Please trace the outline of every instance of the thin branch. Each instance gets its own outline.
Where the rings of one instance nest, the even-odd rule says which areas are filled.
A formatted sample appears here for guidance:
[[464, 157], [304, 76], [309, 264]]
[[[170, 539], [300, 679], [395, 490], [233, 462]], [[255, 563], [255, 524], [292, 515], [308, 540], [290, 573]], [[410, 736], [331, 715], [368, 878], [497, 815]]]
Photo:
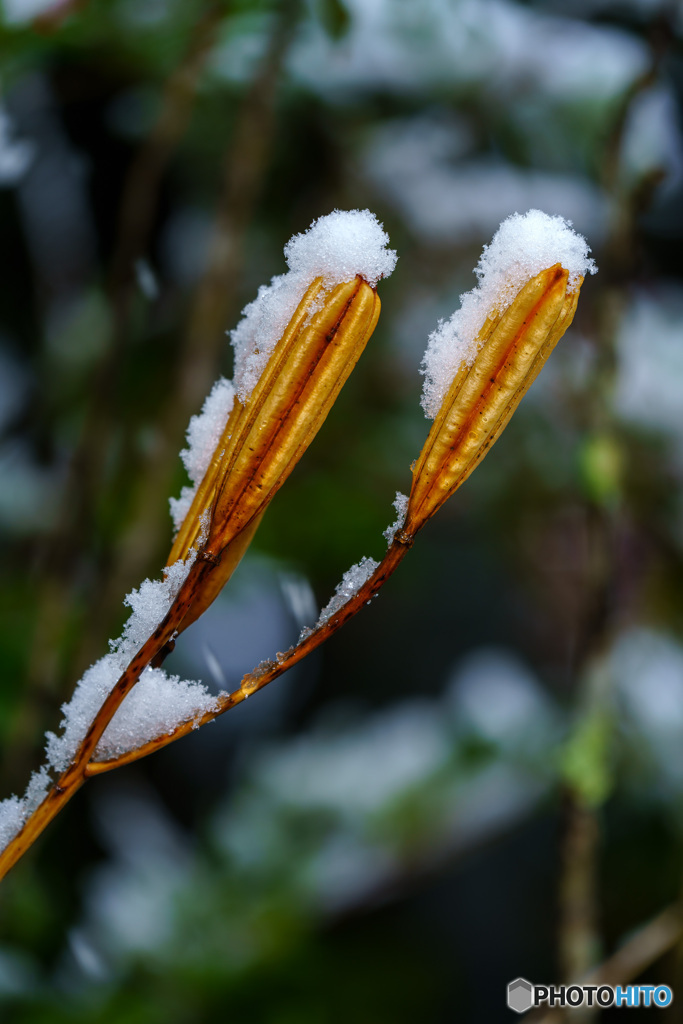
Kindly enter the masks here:
[[565, 815], [566, 832], [562, 845], [562, 865], [559, 896], [560, 914], [559, 944], [558, 957], [561, 977], [569, 983], [585, 974], [597, 958], [599, 938], [597, 915], [597, 863], [600, 839], [600, 830], [597, 816], [593, 808], [586, 807], [576, 794], [570, 792], [567, 796]]
[[376, 595], [401, 562], [408, 549], [406, 543], [395, 541], [374, 573], [350, 600], [332, 617], [318, 626], [284, 654], [278, 655], [276, 659], [265, 662], [244, 676], [239, 687], [232, 692], [219, 695], [217, 710], [208, 712], [196, 719], [185, 721], [171, 731], [161, 734], [134, 750], [110, 759], [91, 761], [86, 768], [86, 776], [99, 774], [138, 760], [162, 748], [215, 719], [267, 685], [303, 659], [335, 633], [366, 604]]
[[73, 761], [53, 787], [48, 795], [0, 855], [0, 880], [34, 842], [53, 818], [80, 788], [87, 777], [114, 769], [139, 759], [163, 747], [216, 718], [268, 684], [321, 645], [375, 596], [403, 559], [413, 539], [399, 534], [372, 575], [353, 597], [335, 614], [321, 624], [287, 653], [261, 665], [245, 676], [238, 690], [219, 696], [217, 710], [203, 715], [200, 719], [184, 722], [171, 732], [157, 737], [133, 751], [113, 759], [90, 762], [91, 758], [110, 721], [144, 670], [172, 638], [184, 619], [197, 592], [211, 571], [211, 563], [200, 559], [194, 564], [166, 616], [132, 660], [101, 706], [77, 752]]
[[[677, 943], [683, 934], [683, 908], [677, 903], [669, 906], [637, 931], [619, 950], [597, 967], [581, 978], [576, 984], [583, 985], [609, 985], [624, 984], [641, 975], [643, 971], [657, 961]], [[529, 1024], [555, 1024], [562, 1012], [561, 1007], [527, 1017]]]
[[164, 89], [160, 111], [154, 126], [136, 155], [130, 168], [124, 190], [119, 218], [118, 237], [110, 274], [110, 290], [119, 316], [126, 316], [129, 287], [134, 280], [133, 271], [135, 261], [144, 254], [157, 212], [157, 202], [161, 180], [174, 152], [184, 136], [188, 127], [201, 76], [225, 14], [225, 7], [213, 2], [195, 24], [185, 57], [169, 78]]
[[147, 666], [172, 637], [182, 622], [198, 589], [210, 570], [210, 563], [198, 560], [192, 567], [167, 614], [131, 661], [104, 701], [88, 730], [71, 764], [62, 774], [45, 799], [27, 820], [23, 827], [0, 854], [0, 880], [38, 837], [49, 823], [78, 790], [85, 780], [85, 769], [98, 743], [114, 715]]

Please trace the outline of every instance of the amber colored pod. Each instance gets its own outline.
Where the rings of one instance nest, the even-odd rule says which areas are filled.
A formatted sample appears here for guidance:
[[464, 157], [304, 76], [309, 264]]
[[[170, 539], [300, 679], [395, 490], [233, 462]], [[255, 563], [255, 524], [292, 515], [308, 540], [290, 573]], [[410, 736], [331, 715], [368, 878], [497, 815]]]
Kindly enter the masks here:
[[[205, 548], [207, 555], [216, 557], [270, 501], [297, 463], [324, 421], [340, 390], [358, 359], [377, 322], [380, 305], [376, 292], [359, 275], [352, 281], [336, 286], [325, 296], [322, 308], [301, 318], [301, 304], [294, 318], [300, 321], [287, 344], [277, 347], [266, 369], [268, 384], [262, 388], [262, 376], [224, 456], [226, 465], [222, 483], [217, 490], [209, 533]], [[317, 295], [310, 288], [302, 303], [305, 312], [316, 305]], [[271, 363], [277, 364], [271, 373]]]
[[203, 528], [201, 517], [213, 507], [217, 491], [222, 488], [231, 462], [231, 453], [239, 446], [245, 429], [259, 417], [264, 402], [280, 369], [283, 357], [296, 341], [305, 323], [312, 304], [318, 297], [322, 288], [322, 279], [317, 277], [307, 289], [254, 388], [246, 405], [236, 397], [232, 409], [208, 467], [197, 489], [191, 506], [177, 534], [168, 559], [168, 565], [185, 558], [196, 542]]
[[567, 272], [558, 264], [530, 279], [502, 314], [491, 314], [478, 336], [479, 349], [471, 366], [463, 365], [456, 375], [435, 419], [421, 453], [413, 468], [413, 481], [404, 528], [405, 535], [412, 536], [468, 477], [500, 435], [524, 395], [537, 376], [551, 352], [573, 320], [582, 279], [569, 290]]
[[264, 509], [228, 544], [221, 557], [219, 562], [211, 567], [211, 571], [205, 577], [198, 595], [193, 602], [180, 627], [178, 633], [182, 632], [192, 624], [213, 602], [231, 577], [247, 550], [254, 536], [263, 517]]
[[202, 558], [216, 563], [183, 624], [185, 629], [215, 598], [242, 558], [270, 501], [299, 460], [321, 426], [374, 329], [381, 309], [377, 293], [358, 275], [353, 280], [324, 291], [322, 279], [316, 279], [307, 290], [245, 405], [237, 398], [207, 470], [174, 543], [168, 565], [186, 556], [199, 539], [202, 529], [201, 517], [210, 510], [209, 534], [202, 548]]

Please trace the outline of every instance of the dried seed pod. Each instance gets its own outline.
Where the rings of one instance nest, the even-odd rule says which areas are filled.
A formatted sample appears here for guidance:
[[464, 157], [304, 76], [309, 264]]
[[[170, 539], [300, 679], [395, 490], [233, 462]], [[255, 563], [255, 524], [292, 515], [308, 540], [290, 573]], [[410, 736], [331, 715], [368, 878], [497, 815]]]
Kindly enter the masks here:
[[375, 327], [381, 307], [377, 293], [360, 275], [327, 291], [319, 277], [308, 288], [245, 405], [237, 398], [212, 459], [174, 543], [168, 565], [186, 556], [206, 531], [201, 558], [216, 563], [182, 625], [185, 629], [213, 601], [236, 567], [253, 536], [267, 505], [299, 460], [321, 426]]
[[440, 407], [421, 453], [413, 468], [413, 482], [403, 531], [406, 536], [413, 536], [467, 478], [497, 439], [558, 341], [572, 322], [583, 277], [569, 288], [569, 273], [559, 263], [532, 277], [502, 313], [493, 312], [483, 325], [477, 339], [478, 351], [471, 365], [463, 364], [457, 373]]

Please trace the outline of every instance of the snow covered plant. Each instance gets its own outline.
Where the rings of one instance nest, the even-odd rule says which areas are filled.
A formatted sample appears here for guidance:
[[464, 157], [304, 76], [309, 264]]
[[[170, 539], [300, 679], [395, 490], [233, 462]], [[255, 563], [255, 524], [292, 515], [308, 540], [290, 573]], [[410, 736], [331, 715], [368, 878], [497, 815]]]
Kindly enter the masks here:
[[586, 243], [565, 220], [534, 211], [505, 220], [477, 266], [478, 286], [462, 297], [461, 308], [431, 334], [424, 360], [424, 411], [434, 421], [413, 470], [411, 493], [396, 495], [397, 520], [385, 533], [389, 547], [380, 563], [365, 557], [347, 572], [314, 627], [304, 630], [297, 645], [246, 675], [237, 690], [214, 697], [200, 684], [168, 676], [160, 666], [179, 634], [204, 611], [226, 583], [247, 547], [266, 508], [317, 432], [376, 325], [380, 306], [375, 285], [394, 270], [396, 257], [381, 226], [369, 211], [335, 212], [316, 221], [306, 233], [293, 237], [285, 248], [289, 271], [261, 288], [231, 336], [235, 351], [235, 381], [219, 380], [188, 429], [188, 448], [181, 453], [192, 483], [170, 505], [177, 533], [162, 581], [146, 581], [125, 600], [133, 611], [120, 638], [110, 643], [111, 650], [84, 674], [64, 712], [60, 735], [47, 734], [47, 764], [33, 775], [25, 795], [0, 802], [0, 878], [5, 874], [88, 777], [136, 760], [228, 711], [310, 653], [372, 598], [399, 564], [422, 526], [463, 482], [491, 447], [572, 319], [585, 273], [596, 271]]

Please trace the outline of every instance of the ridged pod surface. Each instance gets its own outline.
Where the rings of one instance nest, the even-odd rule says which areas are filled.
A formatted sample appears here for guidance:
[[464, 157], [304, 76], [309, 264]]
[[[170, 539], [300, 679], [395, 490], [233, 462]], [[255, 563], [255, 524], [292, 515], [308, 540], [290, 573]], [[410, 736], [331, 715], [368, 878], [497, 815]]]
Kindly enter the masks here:
[[413, 482], [403, 531], [411, 537], [468, 477], [500, 435], [522, 398], [537, 376], [551, 352], [573, 320], [582, 279], [570, 289], [568, 285], [568, 272], [558, 263], [531, 279], [502, 314], [492, 313], [478, 335], [479, 350], [471, 366], [463, 365], [456, 375], [435, 419], [421, 453], [413, 468]]
[[215, 598], [233, 572], [247, 548], [268, 505], [316, 435], [376, 326], [381, 304], [375, 290], [360, 275], [351, 280], [325, 291], [321, 277], [311, 282], [246, 403], [236, 400], [212, 459], [174, 543], [167, 565], [187, 556], [202, 532], [201, 517], [210, 512], [208, 535], [201, 556], [216, 563], [182, 625], [183, 629], [196, 619]]

